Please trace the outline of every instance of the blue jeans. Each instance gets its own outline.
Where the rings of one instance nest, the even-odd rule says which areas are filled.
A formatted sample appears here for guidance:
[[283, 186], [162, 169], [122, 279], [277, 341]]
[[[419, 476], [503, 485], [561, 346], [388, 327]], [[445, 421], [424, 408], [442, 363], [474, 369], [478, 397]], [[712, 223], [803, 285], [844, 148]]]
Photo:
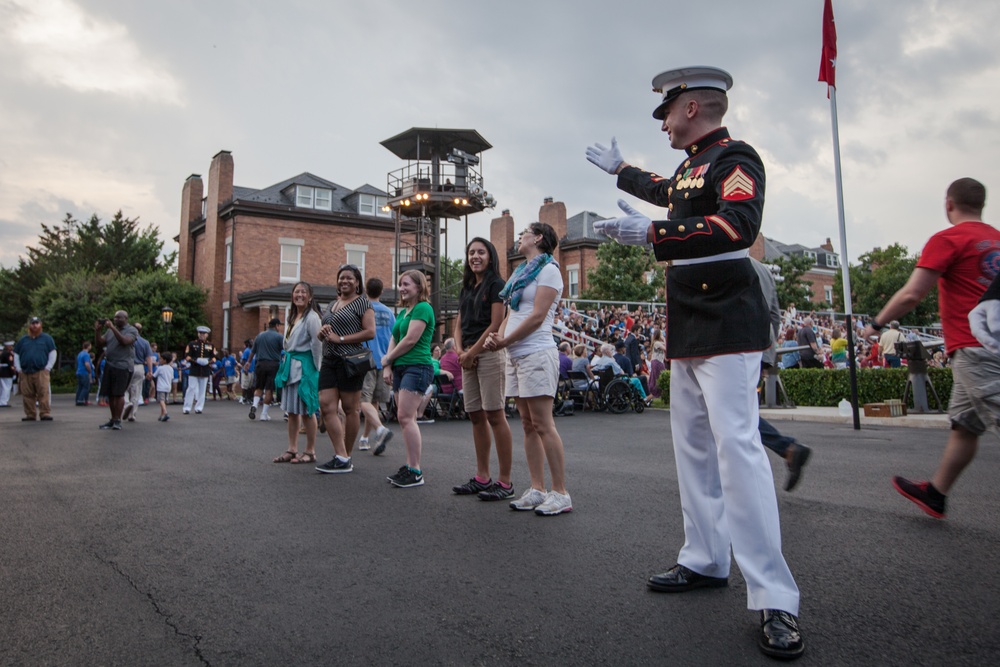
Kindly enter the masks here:
[[763, 445], [783, 458], [789, 447], [797, 442], [794, 438], [782, 435], [777, 429], [763, 418], [759, 418], [759, 423], [758, 428]]
[[884, 358], [888, 366], [892, 368], [901, 368], [901, 359], [898, 355], [893, 355], [885, 354]]
[[77, 374], [77, 388], [75, 401], [77, 405], [85, 404], [89, 399], [89, 395], [91, 383], [91, 376], [89, 375]]

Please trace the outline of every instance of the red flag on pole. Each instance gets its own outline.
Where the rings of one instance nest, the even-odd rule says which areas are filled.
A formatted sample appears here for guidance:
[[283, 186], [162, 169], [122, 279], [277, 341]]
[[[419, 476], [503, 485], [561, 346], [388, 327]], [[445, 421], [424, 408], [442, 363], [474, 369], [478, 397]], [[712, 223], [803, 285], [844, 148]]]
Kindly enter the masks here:
[[826, 82], [829, 86], [836, 87], [835, 81], [837, 52], [836, 39], [836, 28], [833, 15], [832, 0], [825, 0], [823, 16], [822, 41], [822, 54], [818, 80]]

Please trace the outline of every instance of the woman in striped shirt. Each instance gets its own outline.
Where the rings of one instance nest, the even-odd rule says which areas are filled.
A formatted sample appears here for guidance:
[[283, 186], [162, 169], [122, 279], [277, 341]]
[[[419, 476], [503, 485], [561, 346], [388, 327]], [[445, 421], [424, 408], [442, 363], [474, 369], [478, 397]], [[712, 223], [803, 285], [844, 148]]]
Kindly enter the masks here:
[[[360, 425], [360, 397], [365, 374], [349, 375], [344, 356], [362, 352], [366, 349], [361, 343], [375, 337], [375, 316], [370, 303], [364, 294], [362, 277], [359, 269], [353, 265], [340, 266], [337, 276], [338, 298], [330, 304], [323, 316], [318, 338], [324, 342], [323, 359], [318, 383], [320, 406], [327, 432], [335, 451], [335, 457], [328, 462], [315, 467], [322, 473], [350, 473], [353, 469], [351, 453]], [[338, 407], [343, 410], [345, 417], [343, 424], [338, 415]]]

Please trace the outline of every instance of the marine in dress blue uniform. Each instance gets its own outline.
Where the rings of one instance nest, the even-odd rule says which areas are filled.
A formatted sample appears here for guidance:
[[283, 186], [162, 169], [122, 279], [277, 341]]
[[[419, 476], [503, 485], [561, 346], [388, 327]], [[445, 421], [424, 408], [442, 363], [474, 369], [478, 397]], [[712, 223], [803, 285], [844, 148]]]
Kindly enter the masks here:
[[667, 262], [667, 355], [671, 360], [671, 421], [686, 539], [673, 569], [649, 578], [649, 588], [672, 593], [728, 585], [731, 549], [747, 582], [748, 608], [761, 611], [760, 648], [771, 657], [798, 658], [804, 648], [797, 622], [799, 591], [781, 552], [779, 517], [772, 473], [758, 433], [757, 385], [762, 351], [770, 345], [768, 311], [758, 278], [749, 260], [749, 250], [760, 231], [765, 185], [764, 166], [753, 147], [732, 137], [720, 122], [729, 104], [725, 93], [732, 85], [731, 75], [714, 67], [690, 67], [662, 73], [653, 79], [654, 91], [663, 95], [653, 114], [670, 137], [672, 147], [685, 150], [686, 158], [669, 177], [646, 171], [623, 161], [615, 139], [609, 148], [597, 143], [586, 151], [589, 161], [618, 177], [618, 188], [647, 202], [667, 208], [667, 219], [653, 222], [620, 199], [624, 217], [595, 223], [595, 229], [620, 242], [651, 247], [657, 260]]

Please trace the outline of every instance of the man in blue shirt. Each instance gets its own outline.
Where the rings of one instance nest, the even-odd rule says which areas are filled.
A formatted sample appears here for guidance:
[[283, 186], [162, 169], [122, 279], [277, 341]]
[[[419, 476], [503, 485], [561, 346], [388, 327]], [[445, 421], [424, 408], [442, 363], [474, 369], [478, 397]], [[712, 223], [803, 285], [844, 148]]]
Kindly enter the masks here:
[[77, 387], [76, 398], [76, 406], [82, 406], [89, 405], [89, 393], [93, 375], [93, 367], [90, 353], [91, 341], [83, 341], [81, 352], [77, 355], [76, 364]]
[[126, 397], [126, 401], [122, 417], [130, 422], [135, 422], [139, 405], [143, 405], [143, 386], [144, 380], [151, 380], [153, 376], [153, 354], [149, 342], [141, 336], [141, 323], [132, 323], [138, 334], [133, 346], [134, 352], [134, 360], [133, 373]]
[[371, 349], [376, 368], [367, 373], [362, 388], [361, 412], [364, 416], [365, 427], [359, 442], [359, 450], [370, 450], [369, 435], [373, 429], [376, 433], [374, 455], [380, 455], [385, 449], [386, 444], [393, 434], [379, 419], [378, 404], [388, 402], [390, 398], [390, 391], [382, 376], [381, 359], [386, 354], [396, 318], [389, 308], [379, 301], [383, 290], [383, 282], [377, 278], [370, 278], [366, 283], [366, 293], [375, 314], [376, 328], [376, 337], [364, 344]]
[[28, 333], [17, 341], [14, 347], [14, 360], [15, 368], [19, 374], [19, 384], [25, 416], [21, 421], [36, 421], [36, 412], [40, 421], [53, 421], [50, 412], [50, 372], [56, 361], [57, 356], [55, 343], [51, 336], [42, 332], [42, 323], [39, 317], [33, 317], [29, 320]]

